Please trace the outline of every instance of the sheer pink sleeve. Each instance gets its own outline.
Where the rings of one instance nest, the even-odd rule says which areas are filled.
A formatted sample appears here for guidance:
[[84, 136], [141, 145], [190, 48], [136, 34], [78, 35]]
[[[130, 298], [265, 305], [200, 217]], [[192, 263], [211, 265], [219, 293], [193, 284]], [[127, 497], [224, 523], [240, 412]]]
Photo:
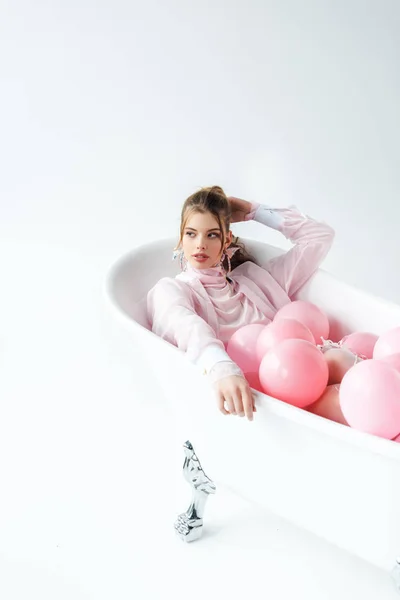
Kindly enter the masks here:
[[295, 207], [274, 209], [265, 205], [253, 204], [252, 209], [246, 220], [252, 219], [279, 231], [294, 244], [293, 248], [281, 255], [270, 260], [264, 267], [284, 289], [291, 299], [316, 271], [326, 256], [333, 242], [334, 236], [334, 231], [329, 225], [315, 220], [303, 214]]
[[199, 367], [204, 374], [208, 374], [212, 382], [230, 375], [240, 375], [241, 371], [231, 360], [225, 349], [224, 344], [217, 338], [214, 330], [205, 320], [196, 313], [190, 294], [186, 292], [184, 285], [171, 278], [163, 278], [148, 292], [147, 301], [148, 317], [154, 333], [185, 352], [188, 359]]

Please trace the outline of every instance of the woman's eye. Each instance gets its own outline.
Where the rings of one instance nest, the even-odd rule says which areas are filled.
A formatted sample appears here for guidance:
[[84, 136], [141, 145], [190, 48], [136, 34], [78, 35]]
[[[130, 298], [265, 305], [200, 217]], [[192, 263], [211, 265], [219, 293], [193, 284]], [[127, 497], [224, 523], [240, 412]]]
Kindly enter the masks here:
[[[217, 232], [210, 232], [208, 235], [209, 238], [220, 238], [220, 234]], [[192, 238], [193, 237], [195, 237], [196, 233], [191, 231], [187, 231], [186, 230], [185, 235]]]

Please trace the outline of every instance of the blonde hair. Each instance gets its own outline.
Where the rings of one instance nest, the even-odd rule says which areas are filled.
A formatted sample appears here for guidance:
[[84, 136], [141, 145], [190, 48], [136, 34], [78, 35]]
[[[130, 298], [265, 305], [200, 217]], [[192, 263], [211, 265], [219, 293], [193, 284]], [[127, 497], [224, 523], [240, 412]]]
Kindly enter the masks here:
[[[226, 195], [222, 188], [218, 186], [212, 186], [210, 187], [204, 187], [187, 198], [183, 205], [181, 213], [180, 238], [178, 246], [182, 243], [185, 227], [190, 216], [194, 213], [199, 213], [203, 214], [208, 213], [212, 214], [218, 222], [222, 234], [221, 243], [221, 252], [225, 246], [230, 228], [231, 220], [231, 209], [230, 204]], [[231, 266], [232, 270], [247, 261], [255, 262], [253, 258], [247, 252], [243, 244], [238, 241], [238, 237], [234, 238], [228, 248], [238, 248], [231, 259]], [[224, 268], [228, 268], [228, 264], [223, 264]], [[228, 263], [225, 258], [224, 263]]]

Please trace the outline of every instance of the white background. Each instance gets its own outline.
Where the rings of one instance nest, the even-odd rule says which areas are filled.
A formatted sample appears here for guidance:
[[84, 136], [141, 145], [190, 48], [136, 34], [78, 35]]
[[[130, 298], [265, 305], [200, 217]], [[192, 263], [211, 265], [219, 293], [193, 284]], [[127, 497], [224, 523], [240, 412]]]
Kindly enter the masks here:
[[[172, 440], [163, 426], [162, 393], [135, 366], [135, 356], [122, 356], [102, 296], [107, 269], [121, 253], [146, 241], [176, 235], [182, 201], [201, 185], [222, 185], [229, 194], [278, 206], [296, 204], [302, 211], [332, 224], [338, 237], [324, 266], [344, 280], [400, 303], [399, 257], [400, 101], [400, 6], [397, 0], [249, 0], [189, 2], [184, 0], [31, 2], [0, 3], [0, 506], [0, 589], [2, 599], [212, 597], [216, 594], [281, 598], [396, 598], [385, 575], [258, 510], [223, 489], [208, 504], [209, 534], [200, 542], [187, 547], [174, 537], [172, 525], [176, 513], [185, 510], [190, 491], [183, 486], [180, 497], [171, 496], [171, 478], [180, 477], [180, 466], [169, 459], [182, 440]], [[282, 244], [278, 235], [246, 223], [237, 231]]]

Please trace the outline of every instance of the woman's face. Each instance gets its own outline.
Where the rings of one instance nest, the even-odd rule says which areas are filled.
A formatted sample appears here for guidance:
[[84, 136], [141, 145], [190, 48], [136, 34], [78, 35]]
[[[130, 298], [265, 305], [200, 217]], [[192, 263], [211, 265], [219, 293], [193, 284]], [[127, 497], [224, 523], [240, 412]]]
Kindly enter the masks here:
[[198, 212], [194, 212], [189, 217], [187, 221], [183, 232], [182, 245], [185, 258], [192, 267], [198, 269], [206, 269], [216, 266], [220, 260], [223, 251], [231, 242], [232, 235], [230, 231], [226, 239], [225, 247], [221, 248], [223, 235], [216, 218], [210, 213], [203, 214]]

